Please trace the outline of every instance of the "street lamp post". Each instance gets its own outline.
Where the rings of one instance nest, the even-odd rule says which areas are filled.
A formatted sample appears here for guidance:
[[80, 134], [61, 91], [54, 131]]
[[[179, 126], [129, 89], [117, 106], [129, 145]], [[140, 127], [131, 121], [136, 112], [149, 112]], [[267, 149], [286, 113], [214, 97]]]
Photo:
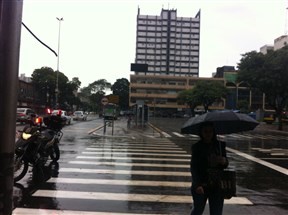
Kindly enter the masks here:
[[57, 63], [56, 79], [56, 88], [55, 90], [56, 96], [55, 98], [56, 108], [58, 108], [58, 97], [59, 93], [58, 82], [59, 64], [60, 52], [60, 39], [61, 25], [61, 21], [65, 20], [61, 17], [61, 18], [56, 17], [56, 18], [59, 22], [58, 40], [58, 48]]

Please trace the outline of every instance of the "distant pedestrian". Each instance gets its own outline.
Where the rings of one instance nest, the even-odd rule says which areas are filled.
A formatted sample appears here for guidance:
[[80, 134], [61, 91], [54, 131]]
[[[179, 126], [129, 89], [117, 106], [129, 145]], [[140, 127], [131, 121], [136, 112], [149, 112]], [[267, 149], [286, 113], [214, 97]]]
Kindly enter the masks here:
[[132, 118], [131, 114], [128, 115], [127, 124], [127, 128], [131, 128], [131, 124]]
[[223, 208], [224, 198], [220, 190], [220, 177], [221, 173], [228, 165], [228, 161], [226, 155], [225, 142], [221, 142], [217, 140], [216, 134], [214, 129], [213, 124], [208, 122], [209, 123], [203, 123], [200, 128], [199, 133], [201, 139], [196, 143], [192, 147], [191, 167], [192, 181], [191, 193], [193, 198], [193, 207], [190, 215], [202, 215], [208, 198], [209, 204], [210, 215], [222, 215]]

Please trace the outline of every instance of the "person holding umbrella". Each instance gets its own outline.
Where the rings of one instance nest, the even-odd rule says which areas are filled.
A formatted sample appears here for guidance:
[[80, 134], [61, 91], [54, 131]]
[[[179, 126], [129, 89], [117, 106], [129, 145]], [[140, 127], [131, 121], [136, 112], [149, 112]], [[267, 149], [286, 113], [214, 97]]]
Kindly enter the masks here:
[[221, 142], [217, 140], [217, 138], [213, 122], [202, 122], [199, 127], [199, 132], [200, 140], [192, 146], [191, 168], [192, 180], [191, 192], [193, 199], [193, 207], [191, 211], [190, 215], [201, 215], [204, 211], [207, 200], [209, 201], [209, 206], [210, 214], [215, 215], [221, 215], [223, 210], [224, 198], [221, 192], [219, 184], [220, 182], [221, 173], [228, 165], [228, 161], [226, 155], [226, 146], [225, 142]]

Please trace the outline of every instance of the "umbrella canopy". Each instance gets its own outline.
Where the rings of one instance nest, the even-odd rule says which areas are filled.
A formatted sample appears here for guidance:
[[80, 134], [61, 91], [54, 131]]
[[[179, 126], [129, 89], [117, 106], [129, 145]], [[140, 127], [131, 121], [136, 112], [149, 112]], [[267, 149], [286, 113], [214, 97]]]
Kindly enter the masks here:
[[181, 133], [186, 134], [194, 134], [199, 135], [199, 130], [202, 123], [208, 122], [212, 122], [214, 126], [216, 134], [228, 134], [246, 131], [252, 130], [260, 123], [254, 119], [246, 114], [238, 113], [236, 113], [232, 111], [228, 111], [220, 112], [222, 111], [217, 111], [215, 112], [210, 112], [203, 114], [202, 115], [190, 118], [189, 120], [185, 122], [181, 129]]

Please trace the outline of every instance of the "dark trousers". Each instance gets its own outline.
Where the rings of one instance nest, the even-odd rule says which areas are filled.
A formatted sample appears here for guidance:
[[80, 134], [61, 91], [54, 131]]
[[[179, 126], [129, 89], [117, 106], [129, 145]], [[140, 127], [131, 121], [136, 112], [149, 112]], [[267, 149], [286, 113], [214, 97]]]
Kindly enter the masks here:
[[204, 211], [206, 204], [208, 198], [209, 203], [209, 207], [210, 215], [222, 215], [224, 200], [224, 199], [220, 192], [216, 189], [209, 191], [205, 191], [205, 193], [203, 194], [199, 194], [195, 192], [195, 189], [192, 189], [193, 205], [192, 211], [191, 211], [190, 215], [202, 215]]

